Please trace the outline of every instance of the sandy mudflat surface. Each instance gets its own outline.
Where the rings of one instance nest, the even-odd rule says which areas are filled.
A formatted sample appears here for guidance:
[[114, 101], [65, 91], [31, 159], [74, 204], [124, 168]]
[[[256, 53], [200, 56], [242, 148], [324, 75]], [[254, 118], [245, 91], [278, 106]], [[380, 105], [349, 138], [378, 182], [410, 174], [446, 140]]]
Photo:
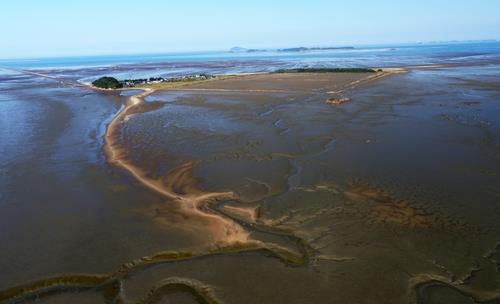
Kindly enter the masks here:
[[[465, 73], [461, 68], [419, 69], [399, 74], [263, 74], [242, 76], [122, 97], [118, 92], [97, 92], [84, 88], [61, 88], [46, 82], [34, 86], [27, 80], [2, 81], [5, 103], [0, 103], [10, 123], [17, 126], [30, 141], [1, 133], [11, 159], [1, 164], [9, 175], [0, 175], [2, 199], [0, 218], [0, 242], [10, 244], [0, 255], [4, 262], [0, 276], [0, 303], [10, 303], [13, 298], [29, 301], [40, 296], [38, 303], [111, 303], [118, 301], [129, 303], [374, 303], [468, 303], [498, 300], [500, 243], [498, 178], [500, 174], [499, 150], [500, 92], [493, 75], [479, 69]], [[338, 106], [327, 105], [324, 100], [340, 91], [351, 100]], [[44, 208], [34, 208], [34, 202], [44, 202]], [[16, 104], [18, 111], [13, 113], [10, 104]], [[26, 184], [33, 185], [30, 191], [24, 191]]]
[[335, 91], [340, 90], [350, 84], [357, 81], [375, 76], [377, 74], [365, 73], [285, 73], [269, 74], [244, 75], [225, 79], [196, 84], [182, 87], [183, 90], [218, 90], [237, 91], [270, 92], [268, 93], [279, 92], [287, 92], [292, 93], [297, 92], [306, 93]]

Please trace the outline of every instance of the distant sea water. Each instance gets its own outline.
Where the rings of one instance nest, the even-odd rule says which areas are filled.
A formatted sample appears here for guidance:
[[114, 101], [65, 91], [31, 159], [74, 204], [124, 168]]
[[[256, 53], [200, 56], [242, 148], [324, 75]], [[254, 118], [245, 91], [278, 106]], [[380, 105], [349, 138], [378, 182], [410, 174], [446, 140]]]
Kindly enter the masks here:
[[22, 59], [0, 59], [0, 67], [39, 70], [86, 70], [80, 79], [91, 79], [104, 74], [113, 75], [118, 78], [132, 78], [156, 76], [173, 76], [194, 73], [211, 73], [215, 74], [265, 72], [283, 68], [312, 67], [382, 67], [439, 64], [466, 64], [471, 63], [478, 64], [500, 62], [500, 41], [490, 41], [486, 42], [442, 43], [368, 46], [345, 49], [292, 52], [267, 51], [259, 52], [242, 52], [218, 51], [151, 54], [62, 57]]

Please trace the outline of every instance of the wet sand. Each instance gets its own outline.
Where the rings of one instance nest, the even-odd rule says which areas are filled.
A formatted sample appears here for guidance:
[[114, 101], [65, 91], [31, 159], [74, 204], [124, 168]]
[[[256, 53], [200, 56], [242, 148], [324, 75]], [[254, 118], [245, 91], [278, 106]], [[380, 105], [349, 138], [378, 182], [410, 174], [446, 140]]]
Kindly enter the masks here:
[[405, 70], [396, 68], [392, 69], [387, 68], [378, 73], [293, 73], [265, 73], [249, 75], [244, 75], [213, 81], [209, 81], [202, 83], [180, 87], [178, 90], [216, 92], [237, 92], [260, 93], [304, 93], [308, 94], [315, 93], [322, 93], [343, 91], [361, 84], [366, 83], [397, 73], [404, 73]]
[[[70, 294], [76, 304], [101, 298], [103, 302], [159, 303], [168, 299], [189, 303], [292, 303], [340, 302], [353, 303], [429, 303], [493, 301], [498, 298], [498, 246], [499, 242], [497, 174], [499, 170], [497, 121], [499, 88], [486, 76], [468, 78], [466, 72], [442, 68], [435, 70], [415, 70], [376, 81], [359, 81], [368, 75], [253, 75], [194, 85], [167, 91], [147, 91], [122, 99], [125, 105], [110, 119], [102, 144], [112, 174], [118, 177], [117, 183], [138, 191], [138, 205], [121, 209], [153, 224], [158, 233], [190, 235], [191, 246], [172, 245], [124, 261], [122, 256], [105, 268], [97, 267], [95, 271], [62, 271], [30, 284], [0, 292], [0, 301], [27, 300], [40, 296], [47, 301]], [[337, 106], [324, 104], [328, 97], [340, 92], [351, 98], [351, 102]], [[0, 286], [7, 288], [17, 285], [5, 277]], [[120, 201], [111, 194], [107, 199]]]
[[147, 176], [147, 172], [127, 161], [124, 156], [126, 152], [117, 142], [118, 125], [123, 122], [130, 113], [137, 112], [138, 107], [144, 104], [144, 98], [155, 91], [151, 89], [147, 89], [142, 93], [137, 95], [131, 96], [123, 109], [121, 109], [108, 126], [104, 142], [104, 150], [110, 163], [126, 170], [144, 186], [158, 193], [168, 199], [174, 201], [189, 215], [198, 217], [197, 221], [201, 224], [206, 225], [205, 228], [210, 229], [216, 242], [232, 243], [237, 242], [246, 242], [248, 234], [242, 229], [233, 223], [217, 217], [211, 214], [200, 212], [200, 208], [204, 201], [208, 201], [218, 199], [231, 199], [234, 195], [230, 192], [220, 192], [204, 193], [196, 188], [196, 181], [191, 175], [192, 168], [195, 163], [187, 163], [169, 173], [164, 181], [151, 179]]

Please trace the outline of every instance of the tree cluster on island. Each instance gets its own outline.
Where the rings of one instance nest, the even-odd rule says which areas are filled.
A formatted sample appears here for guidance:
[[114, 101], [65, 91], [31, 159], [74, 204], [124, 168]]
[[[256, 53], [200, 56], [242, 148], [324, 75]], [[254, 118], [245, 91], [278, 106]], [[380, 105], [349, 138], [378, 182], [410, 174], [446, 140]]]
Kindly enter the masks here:
[[104, 76], [105, 77], [101, 77], [96, 80], [92, 82], [92, 85], [98, 88], [107, 89], [115, 89], [122, 88], [123, 84], [115, 78], [114, 77]]

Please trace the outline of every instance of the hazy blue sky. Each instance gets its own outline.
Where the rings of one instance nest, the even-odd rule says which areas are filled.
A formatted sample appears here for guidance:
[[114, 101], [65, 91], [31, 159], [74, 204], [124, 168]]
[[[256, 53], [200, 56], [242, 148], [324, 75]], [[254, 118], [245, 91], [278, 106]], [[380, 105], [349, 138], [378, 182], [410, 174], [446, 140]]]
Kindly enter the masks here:
[[135, 1], [91, 0], [85, 1], [29, 0], [3, 1], [0, 7], [0, 58], [69, 55], [165, 52], [192, 50], [222, 50], [233, 46], [262, 47], [322, 46], [410, 42], [441, 40], [500, 39], [500, 0], [411, 0], [388, 1], [335, 0], [279, 1], [265, 0], [241, 1], [230, 0], [198, 1]]

